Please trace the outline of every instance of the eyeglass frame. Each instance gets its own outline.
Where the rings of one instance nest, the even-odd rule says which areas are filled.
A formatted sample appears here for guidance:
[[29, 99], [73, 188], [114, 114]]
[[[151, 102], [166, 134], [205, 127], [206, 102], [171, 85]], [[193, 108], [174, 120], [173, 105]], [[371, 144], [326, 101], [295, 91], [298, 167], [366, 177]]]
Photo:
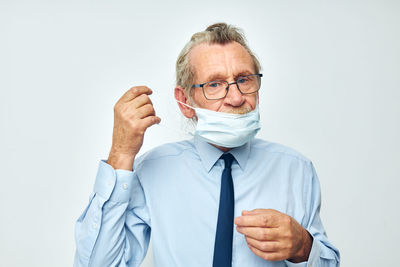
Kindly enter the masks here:
[[227, 87], [225, 88], [226, 92], [224, 96], [219, 98], [213, 98], [211, 99], [206, 96], [204, 89], [204, 85], [210, 83], [218, 81], [222, 81], [220, 80], [216, 80], [207, 82], [200, 84], [196, 84], [191, 87], [193, 88], [197, 88], [201, 87], [204, 97], [208, 100], [219, 100], [225, 98], [228, 93], [230, 85], [235, 84], [236, 84], [237, 88], [242, 95], [247, 94], [252, 94], [258, 92], [261, 86], [261, 78], [260, 80], [260, 84], [259, 88], [255, 91], [250, 93], [243, 93], [240, 89], [240, 87], [238, 83], [239, 78], [243, 78], [251, 76], [256, 76], [259, 78], [263, 77], [263, 74], [259, 73], [257, 74], [252, 74], [238, 77], [234, 82], [228, 83], [227, 81], [223, 81], [227, 83]]

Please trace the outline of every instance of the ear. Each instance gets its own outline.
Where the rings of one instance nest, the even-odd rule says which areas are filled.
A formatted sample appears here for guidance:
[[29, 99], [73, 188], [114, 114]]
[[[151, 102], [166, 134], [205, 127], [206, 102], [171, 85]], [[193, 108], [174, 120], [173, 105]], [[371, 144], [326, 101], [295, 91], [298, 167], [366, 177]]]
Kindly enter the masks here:
[[[174, 91], [175, 99], [186, 104], [191, 105], [193, 104], [191, 103], [189, 103], [184, 88], [177, 86]], [[178, 105], [183, 115], [189, 119], [194, 117], [195, 116], [195, 112], [193, 109], [181, 104], [181, 103], [178, 102]]]

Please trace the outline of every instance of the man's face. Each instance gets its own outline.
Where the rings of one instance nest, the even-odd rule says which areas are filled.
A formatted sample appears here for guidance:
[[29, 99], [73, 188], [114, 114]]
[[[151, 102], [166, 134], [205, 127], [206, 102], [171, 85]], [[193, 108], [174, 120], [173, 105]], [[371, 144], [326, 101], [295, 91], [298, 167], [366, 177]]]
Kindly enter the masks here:
[[[192, 68], [194, 72], [194, 83], [199, 84], [216, 80], [225, 80], [230, 83], [235, 81], [237, 77], [251, 74], [255, 74], [253, 61], [249, 53], [237, 42], [232, 42], [224, 45], [216, 44], [209, 45], [204, 43], [196, 46], [191, 50], [189, 55]], [[224, 99], [214, 100], [209, 100], [205, 98], [201, 88], [194, 88], [193, 100], [198, 107], [220, 112], [235, 113], [246, 113], [252, 110], [256, 107], [257, 97], [257, 93], [245, 95], [242, 95], [235, 84], [230, 85], [228, 93]]]

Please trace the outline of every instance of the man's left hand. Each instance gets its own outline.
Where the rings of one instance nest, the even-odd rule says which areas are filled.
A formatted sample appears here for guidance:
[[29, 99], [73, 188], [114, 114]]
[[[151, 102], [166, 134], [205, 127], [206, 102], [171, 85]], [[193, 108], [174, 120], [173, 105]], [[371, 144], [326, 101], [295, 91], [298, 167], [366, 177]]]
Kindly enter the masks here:
[[273, 261], [288, 260], [295, 263], [307, 261], [312, 245], [312, 238], [308, 232], [294, 219], [288, 215], [272, 209], [256, 209], [251, 211], [243, 211], [241, 216], [235, 218], [234, 222], [237, 226], [237, 231], [244, 234], [248, 245], [252, 252], [263, 259]]

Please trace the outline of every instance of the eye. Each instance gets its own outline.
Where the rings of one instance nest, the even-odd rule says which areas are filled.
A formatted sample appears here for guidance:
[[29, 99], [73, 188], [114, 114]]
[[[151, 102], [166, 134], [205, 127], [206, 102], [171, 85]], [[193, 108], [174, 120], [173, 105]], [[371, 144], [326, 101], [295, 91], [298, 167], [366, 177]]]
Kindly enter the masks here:
[[207, 85], [206, 86], [210, 88], [219, 88], [224, 87], [224, 82], [220, 81], [215, 81], [207, 83]]
[[246, 77], [240, 77], [237, 79], [237, 83], [242, 84], [247, 82], [250, 80]]
[[209, 87], [216, 88], [220, 86], [220, 83], [218, 82], [211, 82], [210, 84], [209, 82]]

